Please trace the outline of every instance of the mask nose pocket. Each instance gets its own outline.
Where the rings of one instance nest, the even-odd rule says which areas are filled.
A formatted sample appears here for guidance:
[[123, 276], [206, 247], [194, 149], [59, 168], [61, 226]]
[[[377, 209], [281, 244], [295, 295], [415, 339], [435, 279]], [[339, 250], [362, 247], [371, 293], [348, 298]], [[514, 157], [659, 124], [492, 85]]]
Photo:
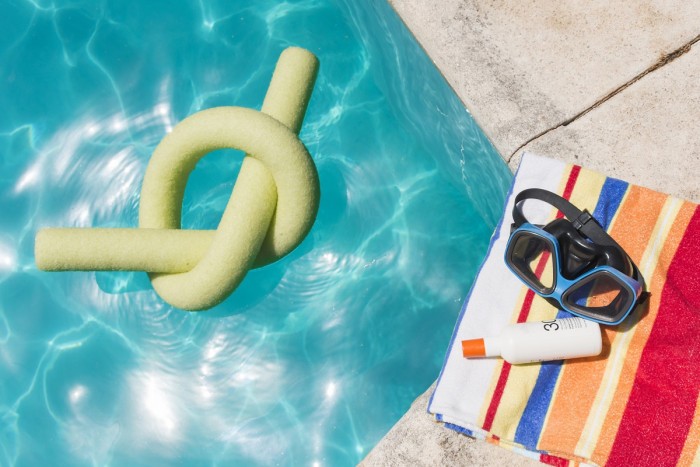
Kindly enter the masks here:
[[554, 236], [559, 244], [562, 256], [561, 273], [566, 279], [573, 280], [599, 264], [601, 257], [600, 252], [596, 245], [589, 241], [583, 236], [565, 219], [556, 219], [545, 227], [546, 231]]

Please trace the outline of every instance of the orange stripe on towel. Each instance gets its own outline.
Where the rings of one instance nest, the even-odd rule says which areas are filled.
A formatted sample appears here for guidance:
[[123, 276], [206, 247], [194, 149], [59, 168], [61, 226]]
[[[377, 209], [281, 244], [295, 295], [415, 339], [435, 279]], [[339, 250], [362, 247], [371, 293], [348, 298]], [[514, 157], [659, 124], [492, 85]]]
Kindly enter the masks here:
[[700, 388], [700, 372], [695, 358], [700, 351], [700, 342], [697, 337], [700, 326], [700, 294], [700, 270], [697, 266], [697, 259], [700, 255], [700, 209], [696, 209], [668, 269], [657, 316], [641, 356], [622, 419], [619, 425], [613, 446], [607, 460], [610, 465], [660, 465], [665, 463], [672, 465], [677, 463], [692, 423]]
[[588, 456], [595, 462], [601, 465], [605, 464], [611, 451], [635, 378], [642, 353], [648, 339], [659, 309], [662, 291], [666, 281], [667, 272], [692, 216], [696, 206], [685, 202], [676, 216], [662, 249], [651, 277], [646, 276], [649, 294], [647, 315], [634, 326], [634, 334], [625, 355], [624, 364], [616, 377], [618, 381], [614, 389], [614, 394], [607, 410], [603, 410], [602, 421], [590, 420], [596, 444], [592, 452], [590, 446], [582, 446], [582, 450], [579, 454]]
[[[538, 446], [540, 450], [574, 453], [584, 428], [598, 391], [598, 384], [603, 378], [608, 361], [607, 357], [612, 343], [616, 338], [618, 327], [602, 326], [603, 332], [604, 351], [601, 356], [567, 362], [563, 365], [559, 381], [542, 435]], [[617, 212], [609, 232], [637, 264], [642, 256], [652, 232], [666, 196], [631, 185], [630, 188]]]

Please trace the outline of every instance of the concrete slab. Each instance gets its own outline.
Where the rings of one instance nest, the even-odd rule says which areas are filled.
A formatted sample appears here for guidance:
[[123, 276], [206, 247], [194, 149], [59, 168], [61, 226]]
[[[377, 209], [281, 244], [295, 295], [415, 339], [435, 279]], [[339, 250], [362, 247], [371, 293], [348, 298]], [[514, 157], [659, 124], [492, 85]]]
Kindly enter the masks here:
[[395, 466], [430, 467], [437, 465], [487, 467], [498, 466], [513, 466], [517, 467], [540, 466], [539, 462], [534, 461], [500, 447], [475, 440], [445, 428], [426, 413], [427, 404], [434, 389], [434, 385], [413, 403], [410, 409], [361, 463], [361, 467], [391, 467]]
[[680, 48], [697, 36], [700, 22], [700, 1], [645, 0], [637, 2], [580, 2], [573, 0], [558, 2], [522, 2], [467, 0], [443, 0], [439, 2], [425, 2], [417, 0], [390, 0], [393, 6], [439, 68], [502, 155], [508, 159], [528, 139], [569, 119], [597, 102], [621, 85], [654, 65], [666, 55]]
[[[389, 0], [396, 9], [512, 169], [516, 168], [523, 150], [579, 164], [625, 180], [700, 203], [700, 133], [697, 129], [700, 115], [700, 0], [690, 2], [650, 0], [635, 2], [523, 2], [456, 0], [425, 2], [418, 0]], [[432, 465], [443, 463], [486, 466], [531, 465], [535, 462], [500, 448], [472, 440], [439, 426], [425, 410], [432, 388], [419, 397], [408, 412], [364, 460], [362, 465]]]
[[[689, 50], [664, 66], [645, 76], [618, 94], [568, 125], [559, 127], [527, 144], [525, 150], [579, 164], [606, 174], [700, 203], [700, 134], [698, 130], [700, 115], [700, 41]], [[518, 166], [520, 153], [509, 162], [512, 169]]]

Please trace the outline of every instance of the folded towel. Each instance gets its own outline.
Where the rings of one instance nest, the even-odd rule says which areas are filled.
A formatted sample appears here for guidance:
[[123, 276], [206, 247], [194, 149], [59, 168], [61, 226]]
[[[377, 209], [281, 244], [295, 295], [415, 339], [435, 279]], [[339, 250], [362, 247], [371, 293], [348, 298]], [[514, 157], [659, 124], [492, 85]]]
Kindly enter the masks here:
[[[700, 211], [697, 205], [576, 166], [525, 153], [515, 177], [500, 224], [494, 234], [486, 258], [459, 317], [440, 377], [427, 410], [446, 426], [476, 438], [484, 439], [553, 465], [700, 465]], [[460, 340], [498, 334], [508, 323], [553, 319], [571, 315], [555, 308], [525, 287], [506, 267], [503, 258], [510, 227], [514, 195], [533, 186], [558, 193], [582, 209], [586, 207], [637, 264], [646, 281], [649, 299], [619, 326], [603, 326], [603, 353], [597, 357], [514, 366], [500, 359], [463, 359]], [[557, 211], [545, 204], [534, 201], [525, 204], [526, 217], [533, 223], [544, 224], [553, 219]]]

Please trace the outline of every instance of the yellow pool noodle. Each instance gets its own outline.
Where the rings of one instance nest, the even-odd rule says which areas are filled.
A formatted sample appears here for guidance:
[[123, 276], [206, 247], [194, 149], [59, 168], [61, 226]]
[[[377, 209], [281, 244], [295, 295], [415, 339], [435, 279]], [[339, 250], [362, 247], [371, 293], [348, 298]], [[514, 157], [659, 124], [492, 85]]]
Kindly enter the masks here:
[[[282, 52], [260, 112], [238, 107], [219, 107], [198, 112], [179, 123], [159, 144], [149, 162], [142, 187], [138, 229], [108, 229], [56, 228], [44, 229], [36, 235], [35, 257], [38, 268], [45, 270], [141, 270], [149, 272], [155, 289], [164, 300], [177, 307], [188, 310], [202, 310], [218, 304], [234, 290], [251, 267], [265, 265], [282, 257], [298, 246], [312, 226], [318, 209], [320, 192], [317, 171], [310, 156], [296, 135], [300, 129], [317, 74], [318, 62], [315, 56], [304, 49], [293, 47]], [[219, 148], [236, 148], [247, 152], [229, 202], [216, 231], [180, 230], [181, 206], [187, 179], [199, 159], [208, 153]]]

